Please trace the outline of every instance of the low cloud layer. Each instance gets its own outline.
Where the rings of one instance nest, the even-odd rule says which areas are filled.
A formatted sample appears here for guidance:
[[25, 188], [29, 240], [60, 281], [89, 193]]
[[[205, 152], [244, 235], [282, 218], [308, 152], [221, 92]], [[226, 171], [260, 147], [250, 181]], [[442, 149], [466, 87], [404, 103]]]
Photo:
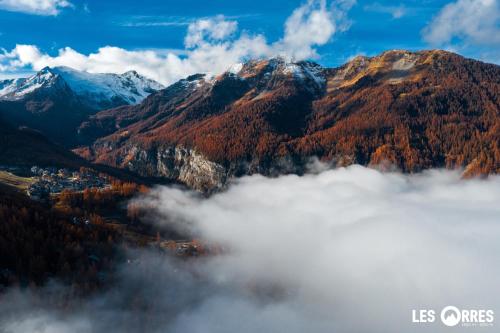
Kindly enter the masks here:
[[119, 47], [107, 46], [98, 49], [96, 53], [84, 54], [70, 47], [61, 48], [55, 56], [43, 52], [36, 45], [17, 45], [13, 50], [0, 52], [0, 71], [6, 72], [29, 68], [39, 70], [46, 66], [66, 66], [94, 73], [99, 72], [122, 73], [129, 70], [134, 70], [167, 85], [194, 73], [210, 73], [217, 74], [226, 70], [233, 64], [252, 58], [283, 56], [290, 59], [299, 60], [318, 57], [316, 48], [327, 43], [336, 32], [347, 30], [350, 24], [346, 14], [354, 4], [355, 0], [339, 0], [331, 2], [324, 0], [309, 0], [293, 11], [284, 24], [284, 36], [277, 41], [269, 42], [264, 35], [238, 30], [238, 21], [227, 19], [223, 16], [204, 18], [189, 24], [185, 38], [185, 49], [182, 56], [178, 52], [151, 50], [127, 50]]
[[[178, 263], [154, 253], [137, 254], [138, 264], [124, 266], [116, 287], [66, 314], [33, 301], [32, 295], [11, 293], [0, 309], [0, 332], [35, 332], [34, 327], [45, 327], [38, 332], [90, 332], [137, 331], [146, 327], [148, 332], [381, 332], [447, 332], [451, 330], [439, 323], [412, 324], [411, 309], [434, 309], [439, 311], [448, 304], [464, 309], [493, 309], [497, 317], [493, 327], [475, 328], [484, 332], [496, 332], [500, 317], [500, 295], [498, 256], [500, 249], [500, 176], [492, 177], [487, 180], [461, 180], [458, 173], [435, 170], [412, 176], [382, 172], [358, 166], [334, 170], [326, 170], [300, 177], [292, 175], [272, 179], [260, 176], [245, 177], [236, 181], [224, 192], [207, 198], [175, 188], [159, 187], [150, 196], [136, 200], [156, 210], [156, 223], [190, 230], [201, 238], [225, 247], [224, 254], [187, 263]], [[456, 326], [453, 331], [470, 330]]]

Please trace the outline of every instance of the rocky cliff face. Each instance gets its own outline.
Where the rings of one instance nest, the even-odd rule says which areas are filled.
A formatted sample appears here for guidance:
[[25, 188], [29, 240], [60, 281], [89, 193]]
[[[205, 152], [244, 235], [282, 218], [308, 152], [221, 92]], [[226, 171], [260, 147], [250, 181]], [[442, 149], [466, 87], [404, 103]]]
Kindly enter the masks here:
[[134, 145], [126, 148], [121, 165], [127, 169], [145, 177], [162, 177], [178, 181], [195, 190], [206, 193], [217, 191], [223, 188], [231, 178], [244, 175], [257, 173], [272, 176], [290, 173], [303, 174], [311, 161], [310, 159], [294, 159], [290, 156], [285, 156], [274, 160], [269, 164], [262, 165], [261, 161], [234, 161], [226, 165], [212, 161], [196, 150], [180, 146], [161, 147], [146, 149]]
[[131, 146], [126, 149], [126, 156], [123, 162], [126, 168], [140, 175], [148, 177], [163, 177], [179, 181], [196, 190], [203, 192], [208, 192], [215, 191], [222, 188], [226, 182], [228, 174], [228, 170], [220, 164], [211, 161], [195, 150], [176, 146], [153, 148], [155, 149], [145, 149], [138, 146]]

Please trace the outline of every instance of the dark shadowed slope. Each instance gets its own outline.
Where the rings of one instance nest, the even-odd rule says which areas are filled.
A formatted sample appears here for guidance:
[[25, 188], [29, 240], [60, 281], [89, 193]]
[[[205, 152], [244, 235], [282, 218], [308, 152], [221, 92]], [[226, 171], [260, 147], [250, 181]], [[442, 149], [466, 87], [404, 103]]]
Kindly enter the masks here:
[[151, 93], [164, 87], [160, 84], [141, 76], [135, 72], [127, 72], [121, 75], [113, 74], [92, 74], [75, 70], [65, 67], [59, 67], [51, 68], [47, 67], [30, 77], [0, 81], [0, 115], [13, 126], [26, 126], [40, 131], [52, 140], [67, 147], [74, 146], [78, 143], [77, 128], [89, 116], [103, 109], [138, 103]]
[[62, 147], [53, 143], [41, 134], [33, 130], [24, 128], [19, 129], [8, 126], [0, 117], [0, 165], [17, 166], [24, 166], [29, 167], [34, 165], [66, 167], [74, 169], [87, 165], [88, 162]]

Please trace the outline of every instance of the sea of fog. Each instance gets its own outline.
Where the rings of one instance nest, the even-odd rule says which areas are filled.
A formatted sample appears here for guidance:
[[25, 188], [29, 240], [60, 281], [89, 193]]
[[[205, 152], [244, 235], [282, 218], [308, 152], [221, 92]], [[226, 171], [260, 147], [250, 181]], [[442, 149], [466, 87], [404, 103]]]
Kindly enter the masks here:
[[[167, 257], [154, 250], [132, 251], [130, 255], [138, 260], [120, 267], [114, 286], [101, 294], [63, 307], [47, 300], [69, 292], [55, 282], [38, 291], [11, 291], [0, 299], [0, 331], [9, 333], [157, 332], [233, 333], [276, 332], [400, 333], [413, 332], [498, 332], [500, 322], [500, 177], [494, 176], [484, 179], [462, 180], [459, 172], [432, 170], [414, 175], [387, 173], [359, 166], [314, 172], [303, 176], [289, 175], [271, 179], [258, 175], [237, 179], [223, 192], [207, 197], [174, 187], [157, 187], [146, 196], [134, 199], [134, 203], [149, 207], [156, 223], [196, 234], [199, 238], [224, 248], [220, 255], [182, 261]], [[412, 310], [435, 309], [437, 313], [448, 304], [463, 309], [490, 309], [498, 316], [490, 327], [446, 327], [438, 318], [432, 323], [414, 323]]]

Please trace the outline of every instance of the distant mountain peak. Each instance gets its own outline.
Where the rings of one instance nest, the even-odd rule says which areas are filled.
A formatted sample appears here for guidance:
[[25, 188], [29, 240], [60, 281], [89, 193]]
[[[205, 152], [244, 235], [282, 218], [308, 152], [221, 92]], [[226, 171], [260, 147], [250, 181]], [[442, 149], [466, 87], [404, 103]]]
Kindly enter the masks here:
[[43, 88], [53, 87], [57, 82], [62, 80], [67, 87], [79, 98], [81, 102], [89, 107], [97, 110], [127, 104], [135, 104], [140, 102], [150, 94], [165, 87], [159, 83], [143, 76], [134, 71], [129, 71], [122, 74], [110, 74], [90, 73], [76, 70], [72, 68], [64, 66], [56, 67], [45, 67], [30, 77], [22, 79], [8, 80], [0, 82], [0, 100], [19, 100], [30, 94]]
[[197, 81], [205, 78], [206, 76], [206, 74], [195, 74], [188, 76], [185, 80], [190, 82], [194, 81]]
[[275, 57], [267, 59], [251, 60], [241, 64], [239, 71], [233, 73], [240, 78], [249, 81], [251, 85], [255, 84], [265, 90], [268, 90], [283, 84], [294, 84], [302, 87], [314, 94], [321, 92], [325, 88], [326, 84], [325, 69], [318, 64], [311, 61], [291, 61], [283, 57]]
[[428, 69], [430, 64], [437, 64], [449, 61], [457, 61], [464, 58], [456, 54], [450, 52], [439, 50], [409, 51], [405, 50], [388, 50], [376, 56], [371, 57], [362, 55], [355, 57], [343, 65], [337, 68], [331, 69], [334, 74], [328, 83], [328, 89], [333, 90], [354, 85], [364, 79], [373, 79], [377, 80], [381, 83], [396, 84], [406, 81], [417, 80]]
[[134, 70], [129, 70], [131, 71], [127, 71], [122, 74], [122, 76], [135, 77], [142, 77], [138, 72]]
[[[50, 73], [52, 72], [52, 68], [48, 66], [46, 66], [42, 68], [38, 73]], [[55, 68], [57, 68], [56, 66]]]
[[0, 100], [19, 100], [41, 88], [50, 88], [56, 85], [59, 79], [58, 75], [53, 72], [50, 68], [46, 67], [28, 78], [22, 78], [7, 80], [0, 82]]
[[0, 115], [14, 126], [27, 126], [40, 131], [52, 140], [67, 146], [72, 146], [78, 144], [77, 131], [78, 126], [90, 116], [99, 111], [126, 105], [138, 104], [151, 94], [165, 88], [159, 83], [142, 76], [135, 71], [131, 71], [121, 74], [109, 74], [90, 73], [76, 70], [69, 67], [61, 66], [59, 67], [45, 67], [36, 73], [26, 78], [15, 79], [0, 81]]

